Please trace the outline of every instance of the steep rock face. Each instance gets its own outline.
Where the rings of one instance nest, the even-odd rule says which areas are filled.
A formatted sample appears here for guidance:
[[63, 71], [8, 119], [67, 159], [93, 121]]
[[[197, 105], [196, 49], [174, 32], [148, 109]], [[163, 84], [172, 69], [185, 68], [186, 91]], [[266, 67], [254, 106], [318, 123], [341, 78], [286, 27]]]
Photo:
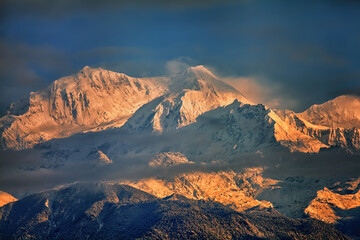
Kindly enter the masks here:
[[[301, 116], [303, 114], [298, 114], [288, 110], [274, 110], [280, 118], [289, 125], [302, 133], [320, 141], [324, 146], [321, 147], [328, 148], [334, 148], [345, 151], [352, 152], [356, 152], [360, 150], [360, 129], [355, 127], [347, 128], [338, 127], [334, 128], [319, 125], [315, 125], [309, 122]], [[349, 122], [353, 122], [350, 118], [348, 118], [348, 122], [343, 125], [349, 125]], [[356, 121], [355, 120], [357, 116], [353, 116], [352, 120]]]
[[320, 220], [326, 222], [333, 224], [346, 218], [351, 216], [352, 210], [360, 207], [360, 178], [353, 178], [344, 182], [339, 181], [332, 184], [329, 188], [325, 187], [321, 190], [317, 191], [316, 197], [310, 202], [309, 206], [305, 209], [305, 213], [312, 217]]
[[11, 202], [17, 201], [17, 199], [11, 195], [5, 192], [1, 191], [0, 192], [0, 207]]
[[59, 79], [54, 82], [46, 89], [36, 92], [31, 93], [29, 98], [15, 103], [11, 105], [8, 115], [0, 119], [1, 141], [2, 148], [20, 149], [29, 148], [40, 142], [46, 141], [53, 138], [61, 138], [69, 136], [79, 132], [90, 131], [97, 131], [116, 126], [122, 126], [125, 122], [139, 107], [155, 98], [164, 94], [167, 90], [165, 78], [145, 78], [141, 79], [129, 77], [124, 74], [116, 73], [99, 68], [93, 69], [89, 67], [85, 67], [77, 74]]
[[343, 216], [336, 216], [336, 210], [339, 209], [346, 211], [349, 213], [352, 212], [349, 210], [360, 207], [360, 193], [358, 192], [354, 194], [348, 194], [342, 195], [331, 191], [325, 187], [323, 190], [318, 191], [315, 199], [311, 201], [310, 205], [305, 209], [305, 213], [311, 217], [328, 223], [336, 223], [339, 219], [346, 218]]
[[197, 172], [177, 175], [173, 180], [166, 180], [150, 178], [141, 180], [137, 182], [125, 182], [125, 183], [161, 198], [174, 194], [184, 196], [189, 199], [200, 200], [215, 201], [230, 207], [238, 211], [242, 211], [256, 207], [267, 208], [272, 208], [272, 204], [267, 201], [260, 201], [256, 199], [257, 194], [266, 188], [271, 188], [278, 182], [275, 180], [263, 178], [261, 175], [262, 169], [258, 169], [247, 169], [243, 172], [239, 173], [235, 173], [234, 171], [218, 172], [213, 172], [209, 173], [203, 172]]
[[197, 117], [203, 113], [214, 109], [220, 106], [224, 106], [230, 104], [236, 99], [244, 103], [251, 103], [238, 91], [220, 80], [207, 69], [202, 66], [188, 68], [185, 72], [172, 76], [170, 87], [171, 93], [153, 101], [139, 109], [129, 121], [125, 125], [125, 127], [132, 130], [136, 129], [141, 130], [147, 129], [156, 133], [161, 133], [168, 130], [172, 130], [183, 127], [195, 122]]
[[326, 126], [332, 128], [360, 128], [360, 96], [343, 95], [334, 99], [319, 105], [313, 105], [307, 110], [302, 113], [299, 113], [298, 115], [311, 123], [318, 125]]
[[116, 238], [125, 239], [243, 239], [349, 239], [329, 225], [313, 220], [296, 220], [285, 217], [274, 211], [253, 211], [245, 213], [236, 212], [220, 204], [209, 202], [191, 200], [184, 198], [176, 198], [159, 199], [151, 195], [128, 186], [103, 184], [99, 185], [78, 184], [61, 189], [35, 194], [0, 208], [0, 239], [9, 239], [112, 239]]
[[360, 223], [360, 178], [354, 178], [344, 183], [338, 182], [334, 183], [329, 189], [325, 187], [317, 192], [316, 196], [308, 205], [304, 212], [312, 218], [320, 220], [335, 225], [344, 232], [352, 236], [360, 237], [360, 231], [358, 227]]
[[[264, 177], [262, 168], [247, 168], [239, 172], [230, 171], [210, 172], [193, 172], [180, 174], [171, 179], [151, 178], [144, 179], [133, 182], [127, 181], [123, 183], [144, 191], [161, 198], [169, 196], [174, 196], [177, 200], [180, 195], [190, 199], [212, 201], [221, 203], [237, 211], [245, 211], [256, 208], [265, 209], [274, 209], [289, 217], [302, 218], [306, 215], [318, 220], [333, 224], [336, 223], [347, 232], [356, 229], [353, 225], [360, 220], [360, 206], [359, 188], [360, 178], [354, 179], [345, 183], [340, 185], [340, 181], [335, 183], [333, 178], [311, 177], [297, 176], [275, 179]], [[345, 229], [346, 224], [353, 224]], [[360, 232], [351, 234], [359, 236]], [[323, 186], [329, 186], [330, 190]]]

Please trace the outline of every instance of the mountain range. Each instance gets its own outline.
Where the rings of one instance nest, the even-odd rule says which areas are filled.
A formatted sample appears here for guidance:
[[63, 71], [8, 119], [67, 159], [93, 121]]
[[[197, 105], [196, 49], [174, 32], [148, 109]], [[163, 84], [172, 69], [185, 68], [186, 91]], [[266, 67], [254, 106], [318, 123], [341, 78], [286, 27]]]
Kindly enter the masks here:
[[[345, 234], [354, 238], [360, 237], [356, 228], [360, 218], [359, 176], [360, 132], [360, 96], [343, 95], [319, 105], [314, 105], [302, 113], [285, 110], [271, 109], [265, 105], [252, 103], [238, 90], [227, 84], [203, 66], [196, 66], [179, 73], [165, 77], [136, 78], [99, 68], [85, 67], [76, 74], [56, 80], [48, 87], [11, 104], [7, 114], [0, 119], [0, 137], [2, 161], [14, 167], [8, 171], [4, 168], [0, 182], [5, 191], [14, 193], [15, 197], [3, 194], [0, 198], [6, 205], [0, 208], [1, 239], [14, 238], [65, 238], [70, 235], [74, 239], [91, 237], [110, 238], [116, 235], [125, 238], [210, 238], [282, 239], [346, 239]], [[11, 188], [12, 184], [25, 185], [35, 177], [46, 176], [47, 182], [35, 184], [51, 191], [39, 192], [25, 187]], [[71, 184], [78, 181], [107, 182], [95, 184]], [[30, 212], [29, 206], [35, 206]]]
[[[359, 113], [360, 97], [350, 96], [342, 96], [320, 105], [315, 105], [302, 113], [297, 113], [287, 110], [274, 110], [262, 105], [255, 105], [248, 100], [238, 91], [225, 83], [203, 66], [191, 67], [181, 73], [169, 77], [135, 78], [98, 68], [85, 67], [77, 74], [62, 78], [54, 82], [46, 89], [30, 93], [30, 96], [12, 104], [9, 108], [8, 114], [0, 119], [1, 141], [1, 149], [27, 149], [52, 139], [66, 138], [77, 133], [96, 132], [108, 129], [121, 128], [131, 131], [141, 130], [147, 130], [156, 134], [166, 133], [189, 126], [197, 131], [217, 122], [235, 120], [238, 128], [245, 132], [234, 136], [227, 136], [241, 152], [255, 149], [247, 149], [239, 144], [243, 142], [248, 146], [254, 144], [258, 145], [269, 144], [281, 145], [291, 151], [306, 152], [318, 152], [324, 149], [334, 148], [352, 152], [357, 152], [360, 148], [359, 141], [359, 130], [360, 124]], [[247, 136], [246, 129], [241, 123], [248, 125], [247, 121], [253, 121], [252, 137]], [[229, 124], [224, 127], [230, 129], [221, 132], [232, 131]], [[206, 119], [210, 119], [211, 123], [205, 123]], [[263, 138], [260, 132], [268, 136]], [[255, 137], [262, 138], [262, 143]]]

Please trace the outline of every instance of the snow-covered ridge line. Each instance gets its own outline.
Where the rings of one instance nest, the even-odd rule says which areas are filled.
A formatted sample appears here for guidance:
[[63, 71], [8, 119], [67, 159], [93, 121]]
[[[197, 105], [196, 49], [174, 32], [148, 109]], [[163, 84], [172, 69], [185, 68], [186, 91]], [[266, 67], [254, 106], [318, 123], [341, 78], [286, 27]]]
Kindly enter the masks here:
[[[359, 97], [349, 96], [342, 96], [321, 105], [315, 105], [303, 113], [298, 114], [288, 110], [278, 111], [255, 105], [245, 98], [240, 92], [224, 82], [203, 66], [189, 67], [183, 72], [167, 77], [137, 78], [99, 68], [84, 67], [79, 73], [54, 81], [48, 88], [30, 94], [29, 98], [12, 104], [8, 114], [0, 119], [0, 141], [2, 149], [25, 149], [53, 139], [64, 138], [91, 131], [101, 131], [116, 127], [132, 132], [163, 134], [181, 129], [188, 126], [204, 134], [213, 133], [210, 139], [217, 135], [225, 148], [242, 152], [247, 151], [259, 150], [259, 146], [281, 145], [291, 151], [306, 152], [318, 152], [322, 149], [344, 149], [349, 152], [356, 152], [360, 150], [359, 111], [360, 102]], [[195, 124], [202, 115], [211, 116], [207, 113], [216, 110], [213, 117], [224, 126], [220, 132], [212, 128], [212, 122], [203, 121], [199, 124]], [[222, 122], [227, 118], [236, 128], [229, 126], [229, 122]], [[222, 137], [233, 132], [239, 133], [233, 136]], [[221, 118], [215, 115], [220, 114]]]

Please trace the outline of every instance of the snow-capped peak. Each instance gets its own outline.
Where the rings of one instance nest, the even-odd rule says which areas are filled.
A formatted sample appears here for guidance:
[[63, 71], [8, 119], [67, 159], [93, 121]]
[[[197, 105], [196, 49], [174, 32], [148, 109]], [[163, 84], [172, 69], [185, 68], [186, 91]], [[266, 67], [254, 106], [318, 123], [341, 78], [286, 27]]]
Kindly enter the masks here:
[[100, 67], [94, 68], [93, 68], [89, 66], [86, 66], [82, 68], [76, 75], [86, 74], [90, 74], [94, 72], [99, 72], [97, 71], [105, 72], [109, 70], [106, 70]]
[[174, 130], [188, 125], [195, 122], [197, 117], [205, 112], [212, 110], [220, 106], [224, 106], [230, 104], [236, 99], [243, 103], [251, 104], [241, 93], [229, 85], [223, 82], [202, 65], [194, 67], [191, 67], [183, 72], [170, 77], [170, 93], [160, 98], [156, 99], [140, 108], [129, 120], [125, 125], [130, 129], [143, 129], [145, 128], [157, 133], [161, 133], [167, 130]]
[[201, 78], [205, 78], [210, 76], [210, 77], [218, 79], [212, 72], [202, 65], [197, 65], [199, 66], [190, 67], [186, 70], [189, 74], [190, 72], [194, 73], [197, 77]]
[[346, 128], [360, 128], [360, 96], [350, 95], [343, 95], [329, 101], [319, 105], [314, 105], [302, 113], [297, 114], [302, 117], [308, 121], [313, 124], [325, 126], [335, 128], [339, 127]]
[[234, 88], [224, 82], [218, 77], [205, 67], [202, 65], [191, 67], [180, 73], [170, 76], [170, 84], [169, 89], [170, 87], [171, 92], [179, 92], [185, 89], [188, 89], [198, 91], [212, 91], [218, 93], [224, 93], [235, 94], [240, 101], [248, 103], [252, 103], [246, 99], [244, 95]]
[[85, 66], [80, 70], [83, 71], [88, 71], [92, 69], [90, 66]]
[[55, 138], [60, 138], [67, 137], [79, 132], [96, 131], [103, 130], [112, 127], [121, 127], [126, 121], [138, 108], [152, 100], [168, 92], [166, 84], [161, 78], [133, 78], [121, 73], [117, 73], [100, 68], [93, 68], [86, 66], [76, 74], [64, 77], [55, 81], [45, 89], [30, 94], [28, 98], [12, 105], [8, 115], [0, 119], [0, 141], [3, 149], [10, 148], [21, 149], [31, 147], [38, 143]]

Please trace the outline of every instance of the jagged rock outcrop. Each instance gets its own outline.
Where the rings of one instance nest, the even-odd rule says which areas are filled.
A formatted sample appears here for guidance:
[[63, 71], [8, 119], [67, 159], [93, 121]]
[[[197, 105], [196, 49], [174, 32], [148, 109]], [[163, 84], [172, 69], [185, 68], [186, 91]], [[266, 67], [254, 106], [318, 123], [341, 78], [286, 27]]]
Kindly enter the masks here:
[[17, 201], [17, 199], [13, 196], [5, 192], [1, 191], [0, 192], [0, 207], [7, 204], [11, 202]]
[[258, 206], [262, 208], [271, 208], [273, 207], [271, 203], [267, 201], [260, 201], [255, 198], [263, 189], [275, 187], [276, 182], [278, 181], [261, 177], [262, 169], [247, 169], [243, 172], [237, 173], [233, 171], [219, 172], [212, 172], [208, 173], [204, 172], [198, 172], [182, 174], [178, 175], [171, 180], [156, 179], [154, 178], [145, 179], [135, 182], [124, 182], [127, 184], [161, 198], [174, 194], [185, 196], [187, 198], [197, 200], [209, 200], [221, 203], [238, 211], [242, 211], [253, 208]]
[[[307, 121], [303, 116], [305, 114], [298, 114], [288, 110], [275, 110], [276, 114], [285, 122], [292, 127], [296, 129], [302, 133], [320, 141], [323, 145], [322, 147], [325, 149], [335, 149], [339, 151], [343, 151], [355, 153], [360, 150], [360, 129], [356, 127], [355, 128], [356, 124], [352, 125], [350, 124], [356, 122], [357, 115], [352, 117], [353, 121], [351, 121], [349, 116], [347, 116], [347, 120], [344, 120], [344, 126], [348, 126], [351, 128], [335, 127], [330, 127], [319, 125], [315, 125]], [[336, 125], [341, 125], [338, 118]]]
[[344, 232], [350, 235], [358, 238], [360, 235], [360, 231], [358, 227], [360, 223], [360, 178], [354, 178], [344, 182], [335, 182], [330, 188], [325, 187], [321, 190], [317, 191], [316, 196], [309, 204], [307, 208], [304, 211], [309, 217], [320, 220], [324, 222], [332, 224], [336, 226]]
[[352, 209], [360, 207], [360, 192], [353, 194], [346, 194], [344, 195], [332, 192], [328, 188], [324, 187], [324, 189], [318, 191], [315, 199], [311, 201], [310, 205], [305, 209], [305, 213], [311, 217], [325, 222], [334, 224], [340, 219], [344, 218], [344, 216], [339, 217], [336, 213], [337, 208], [338, 209], [346, 211], [350, 213]]

